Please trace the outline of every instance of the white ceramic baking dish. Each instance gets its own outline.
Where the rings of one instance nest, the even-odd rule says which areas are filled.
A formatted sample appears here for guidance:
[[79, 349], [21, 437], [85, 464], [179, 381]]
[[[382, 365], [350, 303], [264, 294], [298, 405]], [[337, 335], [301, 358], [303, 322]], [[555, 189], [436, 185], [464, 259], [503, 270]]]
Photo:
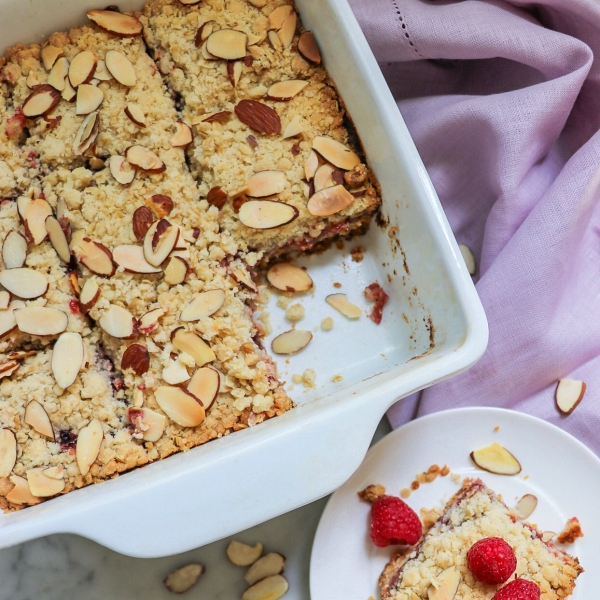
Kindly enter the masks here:
[[[297, 384], [291, 394], [299, 406], [281, 417], [119, 477], [13, 514], [0, 516], [0, 548], [59, 531], [80, 534], [120, 552], [139, 557], [154, 557], [185, 551], [233, 533], [317, 499], [341, 485], [361, 463], [379, 419], [394, 401], [464, 370], [476, 362], [485, 350], [488, 332], [485, 315], [434, 190], [378, 66], [346, 0], [296, 0], [305, 26], [315, 32], [329, 72], [338, 86], [383, 190], [385, 227], [374, 223], [365, 239], [319, 256], [304, 259], [317, 285], [314, 294], [301, 300], [307, 311], [302, 328], [316, 328], [325, 316], [334, 316], [334, 330], [318, 333], [306, 351], [279, 365], [285, 380], [309, 367], [317, 371], [317, 387], [307, 392]], [[1, 50], [16, 43], [41, 42], [49, 33], [86, 22], [85, 9], [100, 7], [91, 0], [0, 0]], [[378, 280], [392, 297], [379, 327], [366, 318], [351, 322], [334, 312], [323, 300], [337, 281], [352, 300], [368, 308], [362, 294], [365, 285]], [[270, 309], [273, 328], [280, 332], [286, 327], [281, 308]], [[359, 244], [367, 248], [362, 263], [349, 261], [348, 249]], [[141, 0], [118, 0], [120, 10], [141, 9]]]

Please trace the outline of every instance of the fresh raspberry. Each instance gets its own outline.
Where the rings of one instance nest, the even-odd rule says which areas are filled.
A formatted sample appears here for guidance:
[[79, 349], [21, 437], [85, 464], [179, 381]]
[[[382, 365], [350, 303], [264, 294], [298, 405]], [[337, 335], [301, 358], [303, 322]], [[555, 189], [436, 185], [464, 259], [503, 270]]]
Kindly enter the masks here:
[[512, 581], [497, 591], [491, 600], [540, 600], [541, 594], [541, 589], [534, 583], [530, 581], [522, 579], [517, 579]]
[[475, 543], [470, 549], [467, 554], [467, 563], [470, 570], [476, 579], [484, 583], [492, 585], [506, 582], [515, 570], [517, 565], [515, 553], [509, 544], [501, 538], [485, 538]]
[[422, 531], [422, 524], [416, 513], [405, 503], [399, 498], [385, 495], [380, 497], [372, 503], [371, 516], [370, 536], [374, 544], [379, 547], [385, 547], [391, 544], [398, 545], [415, 545], [421, 537]]

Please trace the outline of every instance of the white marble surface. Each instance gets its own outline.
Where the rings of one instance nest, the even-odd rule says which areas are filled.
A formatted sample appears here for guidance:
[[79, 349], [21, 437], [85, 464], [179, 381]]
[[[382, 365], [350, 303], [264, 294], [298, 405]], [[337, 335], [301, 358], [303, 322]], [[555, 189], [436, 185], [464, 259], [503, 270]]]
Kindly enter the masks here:
[[[225, 550], [231, 537], [183, 554], [157, 559], [135, 559], [118, 554], [86, 539], [70, 535], [55, 535], [0, 551], [0, 600], [165, 600], [179, 597], [167, 591], [162, 584], [163, 579], [171, 570], [192, 561], [205, 564], [206, 572], [197, 585], [181, 597], [193, 600], [234, 600], [239, 598], [246, 587], [243, 577], [245, 569], [233, 566], [225, 557]], [[291, 585], [285, 600], [309, 600], [308, 577], [311, 545], [318, 522], [327, 500], [325, 498], [238, 534], [233, 538], [252, 544], [259, 540], [265, 547], [265, 551], [278, 551], [287, 557], [285, 574]], [[389, 432], [389, 425], [384, 418], [375, 434], [374, 442]], [[124, 506], [123, 510], [129, 511], [135, 520], [135, 507]], [[139, 523], [140, 527], [151, 527], [151, 523]]]

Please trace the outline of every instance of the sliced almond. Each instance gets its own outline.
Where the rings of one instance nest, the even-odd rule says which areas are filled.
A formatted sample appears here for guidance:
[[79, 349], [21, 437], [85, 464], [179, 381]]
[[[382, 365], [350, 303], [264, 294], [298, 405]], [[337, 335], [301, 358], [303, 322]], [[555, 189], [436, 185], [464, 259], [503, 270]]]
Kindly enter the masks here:
[[229, 79], [233, 87], [237, 87], [239, 83], [243, 70], [244, 65], [242, 61], [229, 61], [227, 65], [227, 71]]
[[74, 251], [77, 256], [79, 261], [87, 267], [92, 272], [102, 276], [109, 277], [113, 275], [115, 271], [115, 266], [112, 255], [109, 249], [102, 244], [98, 242], [93, 241], [88, 238], [84, 238], [74, 247]]
[[58, 480], [63, 478], [65, 470], [63, 466], [53, 466], [55, 467], [42, 468], [42, 473], [47, 477]]
[[154, 442], [158, 441], [162, 436], [166, 427], [167, 421], [165, 416], [159, 413], [144, 407], [139, 409], [133, 408], [129, 408], [127, 412], [127, 418], [136, 428], [140, 430], [145, 441]]
[[86, 116], [80, 125], [73, 144], [73, 150], [76, 155], [82, 155], [91, 145], [95, 140], [97, 136], [99, 127], [99, 117], [97, 111]]
[[201, 46], [200, 51], [201, 55], [205, 60], [210, 61], [219, 60], [219, 57], [217, 57], [211, 54], [207, 49], [207, 42], [206, 42]]
[[[159, 219], [161, 219], [169, 215], [172, 211], [174, 207], [174, 203], [171, 197], [160, 194], [155, 194], [146, 200], [146, 204]], [[178, 239], [178, 245], [182, 240], [181, 233]]]
[[48, 216], [45, 223], [49, 239], [53, 247], [62, 261], [68, 264], [70, 261], [71, 256], [68, 242], [64, 231], [58, 220], [52, 216]]
[[98, 322], [101, 328], [107, 333], [115, 338], [124, 339], [130, 339], [136, 337], [137, 333], [137, 321], [127, 309], [117, 305], [112, 304], [102, 314]]
[[3, 363], [0, 367], [0, 378], [10, 377], [18, 369], [20, 365], [19, 361], [14, 360]]
[[[165, 587], [171, 592], [179, 594], [185, 593], [197, 583], [200, 577], [204, 572], [204, 566], [198, 563], [192, 563], [177, 569], [168, 575], [164, 581]], [[183, 4], [196, 4], [201, 0], [178, 0]]]
[[314, 64], [320, 65], [321, 61], [321, 54], [313, 34], [310, 31], [302, 33], [298, 41], [298, 51], [305, 59]]
[[15, 351], [11, 352], [7, 355], [7, 360], [16, 360], [20, 361], [28, 357], [33, 356], [37, 354], [37, 350], [32, 350], [28, 351], [24, 350]]
[[293, 221], [298, 217], [299, 213], [298, 209], [294, 206], [279, 202], [267, 200], [251, 200], [243, 204], [240, 209], [238, 214], [240, 222], [249, 227], [255, 229], [270, 229], [282, 226], [288, 224]]
[[213, 32], [207, 39], [206, 44], [207, 51], [215, 57], [227, 60], [235, 60], [245, 58], [248, 38], [245, 33], [231, 29], [222, 29]]
[[453, 600], [458, 590], [462, 578], [459, 570], [455, 567], [449, 567], [439, 573], [433, 580], [427, 591], [428, 596], [428, 600]]
[[189, 145], [193, 140], [192, 131], [190, 127], [186, 124], [180, 121], [176, 122], [176, 131], [170, 141], [173, 147], [183, 147]]
[[283, 49], [283, 45], [279, 36], [276, 31], [272, 30], [270, 30], [267, 35], [270, 43], [271, 45], [275, 51], [280, 51]]
[[30, 490], [28, 482], [25, 478], [15, 475], [10, 475], [10, 481], [16, 486], [6, 495], [6, 499], [11, 503], [16, 504], [24, 504], [33, 505], [38, 504], [41, 500], [33, 495]]
[[187, 388], [193, 395], [201, 401], [206, 411], [211, 407], [217, 396], [221, 386], [221, 377], [218, 371], [209, 367], [204, 367], [197, 370], [192, 377]]
[[114, 155], [108, 158], [108, 165], [111, 173], [118, 183], [125, 185], [130, 184], [134, 179], [136, 175], [136, 171], [128, 161], [122, 156]]
[[246, 269], [238, 268], [233, 267], [230, 271], [230, 274], [234, 281], [238, 282], [244, 287], [245, 287], [253, 292], [258, 292], [258, 289], [252, 278]]
[[255, 45], [249, 45], [248, 47], [248, 51], [251, 56], [256, 60], [260, 59], [264, 53], [265, 52], [262, 47]]
[[217, 312], [223, 305], [225, 301], [225, 292], [221, 290], [210, 290], [198, 294], [183, 310], [180, 316], [181, 322], [193, 322], [210, 316]]
[[52, 209], [46, 200], [39, 198], [30, 202], [27, 206], [24, 223], [26, 236], [32, 244], [37, 245], [41, 243], [47, 236], [47, 231], [45, 222], [47, 217], [52, 215]]
[[318, 155], [312, 150], [305, 164], [304, 169], [307, 181], [309, 182], [313, 180], [317, 171], [319, 167], [319, 162]]
[[184, 364], [178, 359], [176, 360], [170, 360], [167, 366], [163, 368], [161, 376], [166, 383], [171, 385], [175, 385], [183, 383], [189, 380], [190, 376]]
[[49, 44], [42, 48], [40, 53], [41, 55], [43, 65], [46, 70], [50, 71], [57, 60], [57, 59], [63, 55], [63, 49]]
[[180, 232], [179, 228], [171, 225], [166, 219], [161, 219], [150, 226], [144, 238], [143, 247], [144, 258], [153, 266], [158, 267], [164, 262], [176, 245]]
[[76, 446], [76, 458], [78, 466], [82, 476], [85, 477], [98, 456], [104, 435], [102, 424], [98, 419], [94, 419], [86, 426], [79, 431]]
[[72, 86], [67, 76], [64, 80], [64, 88], [61, 93], [61, 96], [65, 101], [70, 102], [74, 100], [76, 96], [76, 90]]
[[47, 114], [54, 109], [61, 99], [60, 94], [53, 86], [46, 84], [36, 85], [30, 95], [27, 97], [22, 106], [22, 112], [25, 117], [30, 118], [42, 116]]
[[147, 335], [156, 328], [159, 320], [166, 312], [161, 308], [156, 308], [146, 313], [140, 318], [139, 323], [139, 329], [143, 334]]
[[27, 241], [19, 232], [12, 230], [5, 237], [2, 248], [2, 258], [5, 268], [8, 269], [19, 268], [24, 265], [27, 254]]
[[124, 111], [130, 120], [137, 125], [142, 128], [146, 128], [146, 118], [144, 113], [138, 105], [134, 103], [128, 103]]
[[79, 307], [82, 314], [87, 314], [97, 302], [100, 296], [101, 291], [97, 283], [94, 279], [88, 279], [85, 283], [80, 293], [79, 300]]
[[242, 600], [277, 600], [283, 596], [288, 591], [289, 587], [287, 580], [281, 575], [274, 575], [265, 578], [259, 581], [247, 589], [242, 595]]
[[178, 351], [187, 353], [194, 358], [197, 367], [201, 367], [210, 362], [215, 360], [216, 356], [208, 344], [200, 337], [194, 333], [180, 328], [174, 332], [172, 340], [173, 347]]
[[82, 84], [77, 87], [76, 108], [76, 115], [87, 115], [97, 109], [104, 99], [104, 95], [101, 89], [93, 85], [87, 84]]
[[182, 387], [168, 386], [161, 386], [156, 389], [154, 393], [156, 401], [160, 407], [172, 421], [183, 427], [195, 427], [201, 424], [205, 418], [205, 411], [198, 399]]
[[489, 472], [501, 475], [515, 475], [521, 472], [521, 465], [517, 459], [505, 448], [497, 443], [494, 443], [487, 447], [471, 452], [470, 456], [474, 463], [480, 468]]
[[107, 68], [104, 60], [98, 60], [95, 72], [93, 77], [101, 81], [109, 81], [113, 78]]
[[142, 241], [155, 220], [151, 210], [145, 206], [141, 207], [137, 208], [133, 215], [132, 224], [133, 232], [135, 237], [138, 241]]
[[9, 476], [16, 462], [17, 452], [17, 445], [16, 438], [13, 432], [3, 427], [0, 431], [0, 477], [5, 478]]
[[259, 559], [263, 551], [263, 545], [260, 543], [256, 543], [253, 547], [235, 540], [232, 540], [229, 544], [226, 551], [227, 556], [232, 563], [237, 566], [246, 567], [251, 565]]
[[180, 3], [185, 6], [191, 6], [199, 4], [202, 1], [200, 0], [179, 0]]
[[4, 337], [13, 331], [17, 326], [16, 317], [15, 317], [13, 308], [14, 308], [13, 301], [9, 305], [8, 309], [0, 311], [0, 338]]
[[124, 351], [121, 361], [121, 369], [124, 371], [131, 369], [136, 376], [141, 376], [149, 370], [150, 362], [150, 356], [146, 347], [140, 344], [132, 344]]
[[93, 52], [86, 50], [75, 55], [71, 61], [68, 73], [69, 80], [73, 88], [77, 88], [81, 84], [89, 82], [93, 77], [97, 64], [97, 59]]
[[307, 208], [310, 214], [317, 216], [329, 216], [337, 213], [349, 207], [355, 202], [356, 198], [346, 190], [343, 185], [338, 185], [326, 188], [314, 194], [307, 203]]
[[25, 196], [19, 196], [17, 199], [17, 210], [22, 221], [25, 223], [27, 210], [32, 201], [29, 197]]
[[297, 16], [294, 10], [286, 18], [282, 25], [282, 26], [278, 32], [279, 37], [283, 47], [285, 49], [289, 48], [293, 40], [295, 33], [297, 25]]
[[137, 79], [134, 67], [129, 59], [122, 53], [116, 50], [109, 50], [105, 55], [104, 60], [107, 70], [115, 79], [117, 81], [125, 86], [132, 87], [136, 84]]
[[318, 192], [329, 187], [332, 187], [336, 185], [336, 182], [333, 178], [333, 173], [337, 170], [332, 165], [328, 164], [322, 164], [317, 170], [314, 177], [314, 188], [315, 192]]
[[144, 256], [144, 251], [141, 246], [131, 245], [118, 245], [113, 250], [113, 258], [117, 265], [121, 266], [127, 271], [134, 273], [146, 274], [159, 273], [161, 269], [153, 266], [147, 262]]
[[272, 351], [277, 354], [288, 355], [295, 354], [307, 346], [313, 337], [312, 333], [308, 331], [293, 329], [281, 334], [272, 340], [271, 347]]
[[270, 13], [269, 18], [269, 29], [275, 30], [279, 30], [283, 25], [285, 21], [294, 11], [293, 5], [286, 4], [288, 5], [282, 5], [276, 8]]
[[151, 173], [159, 173], [165, 170], [165, 166], [161, 159], [153, 152], [140, 145], [135, 145], [128, 148], [126, 152], [126, 158], [129, 163], [136, 168]]
[[67, 57], [61, 57], [56, 62], [52, 68], [48, 76], [47, 83], [59, 92], [63, 92], [65, 90], [66, 86], [69, 68], [69, 63]]
[[349, 302], [346, 294], [339, 293], [335, 294], [332, 294], [326, 297], [326, 302], [347, 318], [354, 319], [358, 319], [362, 314], [362, 310], [357, 306]]
[[0, 311], [6, 311], [9, 307], [11, 298], [10, 293], [4, 290], [0, 291]]
[[542, 542], [546, 543], [550, 542], [553, 538], [557, 536], [557, 533], [552, 531], [545, 531], [544, 533], [543, 531], [541, 538]]
[[560, 379], [555, 392], [555, 399], [557, 407], [561, 414], [568, 416], [575, 410], [584, 397], [586, 390], [586, 385], [583, 381], [567, 379]]
[[516, 503], [515, 510], [520, 519], [524, 520], [528, 518], [535, 510], [538, 504], [538, 499], [535, 495], [531, 494], [526, 494]]
[[[303, 133], [305, 129], [304, 123], [300, 115], [295, 115], [293, 118], [286, 126], [283, 133], [282, 139], [286, 139], [297, 136]], [[318, 164], [318, 158], [317, 160], [317, 166]], [[316, 159], [316, 153], [315, 156]]]
[[307, 291], [312, 288], [313, 282], [311, 278], [304, 270], [289, 263], [282, 262], [272, 265], [267, 272], [267, 279], [272, 286], [282, 291], [294, 293]]
[[30, 469], [26, 472], [28, 484], [32, 494], [37, 497], [49, 497], [58, 494], [64, 490], [65, 482], [62, 478], [60, 480], [46, 476], [43, 468], [36, 468], [34, 469]]
[[15, 310], [15, 316], [18, 328], [24, 333], [39, 336], [44, 336], [57, 335], [66, 330], [68, 323], [68, 317], [66, 313], [58, 309], [46, 307], [32, 306]]
[[282, 171], [268, 170], [259, 172], [253, 175], [247, 180], [245, 192], [248, 196], [261, 198], [281, 193], [285, 188], [287, 184], [286, 174]]
[[170, 260], [164, 272], [164, 282], [171, 286], [180, 284], [184, 282], [188, 272], [188, 264], [184, 259], [174, 255]]
[[0, 284], [13, 295], [25, 299], [33, 299], [45, 294], [48, 288], [48, 278], [42, 273], [26, 267], [18, 268], [10, 269], [0, 272]]
[[217, 111], [219, 112], [207, 113], [198, 118], [194, 123], [208, 123], [212, 122], [225, 120], [231, 116], [231, 111]]
[[217, 27], [217, 23], [213, 19], [203, 23], [198, 29], [195, 38], [195, 46], [200, 48]]
[[265, 555], [252, 564], [244, 576], [244, 578], [249, 585], [251, 585], [269, 576], [281, 574], [284, 570], [286, 560], [284, 556], [278, 553], [273, 552]]
[[122, 14], [116, 11], [108, 10], [87, 10], [87, 17], [104, 30], [122, 37], [133, 37], [141, 35], [143, 27], [141, 22], [136, 18], [132, 16]]
[[56, 381], [60, 388], [66, 389], [74, 383], [78, 375], [83, 362], [84, 348], [84, 344], [81, 335], [76, 332], [64, 332], [57, 340], [54, 346], [52, 357], [52, 370]]
[[475, 275], [477, 267], [475, 258], [471, 250], [467, 245], [463, 244], [459, 244], [459, 248], [464, 260], [465, 264], [470, 275]]
[[343, 144], [327, 136], [317, 136], [313, 141], [313, 149], [317, 152], [327, 161], [339, 168], [345, 170], [351, 170], [361, 163], [360, 158], [349, 148]]

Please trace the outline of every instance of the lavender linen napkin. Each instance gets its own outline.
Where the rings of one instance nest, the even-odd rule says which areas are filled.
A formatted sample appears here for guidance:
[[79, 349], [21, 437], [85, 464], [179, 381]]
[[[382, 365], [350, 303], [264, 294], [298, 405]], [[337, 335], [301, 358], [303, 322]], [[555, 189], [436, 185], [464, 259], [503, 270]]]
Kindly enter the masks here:
[[[394, 427], [415, 416], [459, 406], [501, 406], [534, 414], [568, 430], [600, 455], [600, 173], [600, 5], [593, 0], [540, 0], [535, 4], [513, 0], [468, 0], [456, 2], [425, 0], [349, 0], [380, 63], [441, 200], [456, 237], [472, 249], [479, 263], [475, 281], [490, 323], [490, 343], [482, 360], [468, 372], [396, 404], [388, 414]], [[558, 378], [584, 379], [588, 386], [586, 397], [570, 417], [562, 417], [555, 407], [554, 392]]]

